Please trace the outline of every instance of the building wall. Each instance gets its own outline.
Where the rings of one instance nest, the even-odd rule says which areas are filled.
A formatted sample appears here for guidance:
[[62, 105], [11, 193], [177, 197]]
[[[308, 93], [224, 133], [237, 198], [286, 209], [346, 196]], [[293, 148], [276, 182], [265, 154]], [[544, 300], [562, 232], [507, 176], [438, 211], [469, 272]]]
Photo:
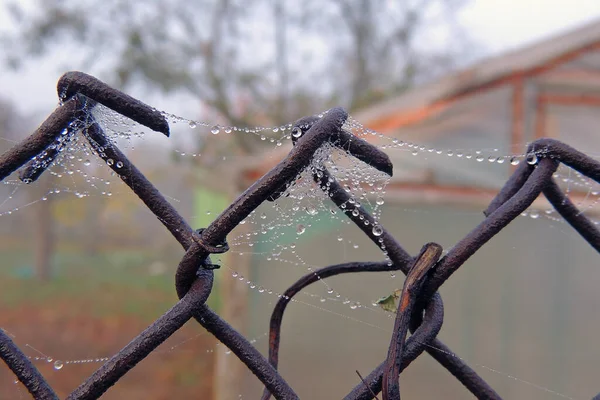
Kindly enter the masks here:
[[[520, 217], [457, 271], [441, 290], [445, 306], [445, 321], [440, 337], [483, 376], [505, 398], [548, 399], [549, 393], [519, 381], [524, 380], [575, 398], [591, 397], [598, 390], [596, 361], [600, 355], [600, 349], [594, 345], [594, 333], [600, 326], [596, 312], [600, 305], [595, 282], [600, 281], [596, 252], [563, 222]], [[402, 277], [391, 278], [389, 272], [328, 278], [330, 286], [341, 293], [341, 299], [331, 299], [322, 283], [317, 283], [306, 290], [313, 295], [298, 294], [297, 299], [302, 302], [291, 304], [284, 319], [280, 360], [281, 371], [302, 398], [321, 399], [340, 398], [359, 382], [355, 370], [365, 375], [385, 357], [393, 324], [392, 316], [373, 307], [372, 302], [402, 286]], [[448, 249], [484, 218], [480, 210], [409, 205], [386, 204], [383, 214], [384, 225], [412, 255], [427, 241], [436, 241]], [[378, 250], [355, 228], [338, 223], [327, 230], [317, 230], [297, 243], [297, 250], [307, 264], [325, 265], [347, 261], [381, 259]], [[468, 398], [466, 390], [428, 356], [422, 356], [401, 377], [402, 394], [410, 398]], [[264, 256], [256, 256], [253, 262], [253, 280], [280, 293], [306, 271], [306, 265], [295, 267], [285, 263], [267, 262]], [[277, 297], [251, 290], [249, 336], [260, 338], [256, 344], [266, 353], [268, 321]], [[243, 398], [256, 398], [260, 388], [255, 378], [249, 375]], [[341, 302], [346, 297], [364, 306], [355, 310]], [[348, 240], [359, 244], [358, 250], [347, 244]], [[513, 375], [516, 380], [490, 369]], [[336, 241], [340, 233], [345, 241]], [[328, 298], [323, 304], [320, 296]]]

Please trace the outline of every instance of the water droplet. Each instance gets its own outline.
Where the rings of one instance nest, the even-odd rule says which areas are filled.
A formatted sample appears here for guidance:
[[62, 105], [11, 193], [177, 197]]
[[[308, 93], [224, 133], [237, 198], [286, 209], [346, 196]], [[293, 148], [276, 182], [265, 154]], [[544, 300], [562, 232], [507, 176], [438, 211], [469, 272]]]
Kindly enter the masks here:
[[482, 162], [484, 159], [485, 158], [481, 156], [477, 156], [476, 159], [478, 162]]
[[190, 120], [188, 126], [189, 124], [189, 127], [193, 129], [197, 127], [197, 123], [194, 121]]
[[124, 164], [123, 163], [122, 161], [118, 161], [116, 164], [117, 169], [118, 168], [122, 168]]
[[384, 199], [382, 197], [378, 197], [376, 200], [376, 204], [379, 205], [383, 205], [384, 203]]
[[529, 165], [534, 165], [538, 162], [538, 158], [536, 154], [532, 152], [527, 154], [526, 161]]
[[265, 213], [262, 213], [260, 217], [262, 219], [266, 219], [267, 217]]
[[217, 135], [220, 131], [220, 130], [219, 126], [216, 125], [211, 128], [211, 132], [213, 135]]
[[230, 127], [225, 127], [224, 130], [224, 132], [228, 134], [232, 132], [232, 128]]
[[294, 138], [298, 138], [302, 135], [302, 131], [301, 128], [297, 127], [294, 127], [292, 130], [292, 135]]
[[518, 165], [520, 161], [518, 158], [519, 157], [511, 157], [510, 162], [511, 165]]
[[539, 217], [539, 212], [536, 210], [534, 210], [530, 212], [529, 215], [532, 219], [538, 219]]
[[109, 158], [109, 159], [106, 160], [106, 164], [109, 166], [112, 166], [114, 164], [114, 160]]
[[318, 214], [318, 212], [316, 208], [312, 206], [309, 206], [305, 208], [306, 212], [310, 215], [313, 216]]
[[304, 233], [306, 229], [304, 225], [302, 224], [298, 224], [296, 228], [297, 235], [298, 233], [299, 235]]
[[488, 160], [490, 163], [494, 163], [497, 159], [497, 158], [493, 156], [489, 156], [488, 159]]
[[376, 224], [378, 225], [374, 225], [372, 231], [373, 235], [379, 237], [377, 236], [381, 236], [383, 233], [383, 229], [380, 225]]
[[54, 368], [55, 370], [59, 370], [63, 368], [63, 362], [59, 360], [58, 360], [54, 362]]
[[91, 165], [91, 161], [88, 159], [87, 158], [84, 162], [85, 167], [86, 166], [90, 166]]

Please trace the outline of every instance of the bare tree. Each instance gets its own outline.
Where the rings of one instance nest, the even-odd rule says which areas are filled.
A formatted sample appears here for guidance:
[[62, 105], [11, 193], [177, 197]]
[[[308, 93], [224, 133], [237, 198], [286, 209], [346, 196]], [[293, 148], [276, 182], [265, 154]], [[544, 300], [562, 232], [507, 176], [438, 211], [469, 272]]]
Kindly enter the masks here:
[[[454, 13], [467, 0], [308, 0], [301, 2], [286, 2], [282, 0], [179, 0], [147, 2], [119, 0], [36, 0], [32, 9], [25, 8], [20, 2], [12, 2], [8, 8], [16, 23], [16, 30], [3, 38], [9, 65], [18, 66], [31, 57], [49, 54], [58, 46], [73, 46], [73, 59], [70, 64], [95, 73], [121, 87], [136, 81], [143, 81], [162, 91], [184, 90], [234, 125], [284, 122], [300, 114], [317, 112], [334, 103], [355, 109], [399, 92], [427, 77], [451, 67], [463, 51]], [[435, 33], [437, 40], [428, 40]]]
[[[52, 225], [52, 201], [50, 197], [45, 197], [50, 188], [52, 176], [44, 176], [35, 188], [31, 188], [26, 193], [29, 202], [33, 203], [32, 212], [23, 219], [23, 223], [12, 224], [18, 226], [23, 225], [27, 227], [27, 232], [17, 232], [14, 228], [12, 234], [24, 234], [33, 237], [34, 263], [34, 270], [36, 278], [42, 281], [49, 280], [51, 273], [51, 262], [54, 249], [54, 231]], [[0, 98], [0, 154], [16, 144], [29, 133], [31, 125], [26, 117], [19, 114], [13, 104], [6, 100]], [[2, 193], [4, 199], [14, 194]], [[14, 218], [22, 218], [22, 215], [15, 215]], [[47, 200], [38, 201], [43, 198]]]

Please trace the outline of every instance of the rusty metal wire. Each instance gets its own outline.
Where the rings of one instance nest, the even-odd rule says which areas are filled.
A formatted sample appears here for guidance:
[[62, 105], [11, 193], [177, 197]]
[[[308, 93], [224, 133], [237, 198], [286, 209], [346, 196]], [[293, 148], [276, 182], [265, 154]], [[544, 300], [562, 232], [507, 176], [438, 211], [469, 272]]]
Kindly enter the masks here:
[[[387, 230], [377, 237], [363, 221], [376, 222], [362, 206], [357, 215], [341, 207], [351, 197], [326, 171], [313, 177], [328, 193], [330, 199], [379, 247], [384, 246], [392, 262], [354, 262], [325, 267], [301, 278], [281, 296], [271, 315], [268, 360], [250, 342], [204, 304], [212, 289], [215, 265], [211, 263], [210, 254], [228, 251], [226, 237], [236, 226], [263, 202], [275, 200], [311, 162], [316, 151], [326, 142], [342, 148], [354, 157], [391, 176], [393, 167], [385, 152], [341, 129], [348, 115], [342, 108], [331, 109], [322, 118], [306, 117], [294, 123], [293, 148], [287, 157], [245, 191], [206, 228], [194, 230], [152, 184], [107, 137], [90, 112], [99, 103], [153, 130], [169, 136], [169, 125], [164, 116], [153, 108], [81, 72], [68, 72], [57, 82], [61, 106], [47, 118], [33, 134], [0, 156], [0, 181], [19, 169], [20, 180], [31, 184], [47, 169], [63, 148], [51, 146], [62, 133], [68, 142], [80, 131], [103, 161], [112, 159], [114, 163], [107, 163], [163, 224], [186, 251], [176, 271], [176, 288], [180, 301], [104, 364], [69, 395], [68, 399], [94, 399], [99, 397], [192, 317], [225, 345], [248, 367], [265, 386], [262, 398], [297, 399], [297, 395], [277, 371], [282, 319], [287, 305], [298, 292], [320, 279], [346, 273], [401, 270], [407, 276], [400, 300], [387, 358], [346, 396], [346, 400], [371, 399], [381, 392], [384, 399], [400, 399], [399, 374], [425, 350], [460, 381], [472, 394], [481, 399], [500, 399], [499, 395], [472, 369], [436, 337], [443, 323], [443, 303], [437, 289], [473, 254], [527, 208], [542, 193], [566, 221], [596, 250], [600, 252], [600, 231], [561, 191], [552, 176], [561, 162], [600, 183], [600, 163], [563, 143], [550, 139], [540, 139], [529, 145], [528, 152], [539, 157], [534, 163], [523, 163], [515, 171], [483, 214], [487, 217], [441, 259], [442, 247], [429, 242], [415, 258], [406, 252]], [[38, 370], [4, 332], [0, 329], [0, 356], [35, 399], [57, 399], [56, 394]], [[409, 328], [412, 334], [406, 338]]]

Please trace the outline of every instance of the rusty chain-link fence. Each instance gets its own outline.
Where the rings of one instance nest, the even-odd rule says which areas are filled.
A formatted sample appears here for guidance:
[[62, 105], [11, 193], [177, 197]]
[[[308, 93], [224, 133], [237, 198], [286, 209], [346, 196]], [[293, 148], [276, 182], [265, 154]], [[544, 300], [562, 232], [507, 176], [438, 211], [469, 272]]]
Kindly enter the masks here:
[[[180, 301], [111, 358], [69, 395], [67, 399], [94, 399], [99, 397], [192, 317], [235, 354], [266, 387], [262, 398], [297, 399], [297, 394], [277, 372], [281, 324], [286, 306], [297, 293], [317, 280], [341, 274], [400, 270], [407, 275], [400, 297], [387, 358], [346, 395], [346, 400], [373, 399], [381, 392], [384, 399], [400, 399], [399, 374], [423, 352], [427, 352], [459, 380], [472, 394], [481, 399], [500, 399], [499, 395], [469, 366], [436, 337], [443, 323], [443, 302], [437, 290], [468, 258], [530, 206], [541, 193], [567, 222], [596, 250], [600, 252], [600, 230], [563, 193], [552, 176], [561, 162], [600, 184], [600, 162], [556, 140], [542, 139], [533, 142], [528, 149], [528, 162], [520, 164], [484, 213], [486, 218], [442, 257], [442, 247], [434, 243], [427, 243], [415, 258], [407, 253], [385, 228], [380, 226], [364, 208], [358, 206], [358, 214], [344, 207], [351, 197], [324, 168], [313, 178], [336, 205], [379, 247], [386, 250], [391, 262], [354, 262], [325, 267], [301, 278], [281, 295], [271, 315], [268, 360], [244, 337], [223, 320], [205, 304], [213, 285], [214, 270], [220, 266], [211, 263], [210, 255], [228, 251], [227, 235], [263, 202], [276, 200], [299, 174], [309, 166], [316, 151], [327, 141], [390, 176], [393, 167], [387, 155], [378, 148], [342, 129], [348, 114], [341, 108], [331, 109], [320, 118], [310, 117], [297, 120], [292, 131], [294, 146], [287, 157], [245, 191], [205, 229], [194, 230], [152, 184], [125, 156], [105, 134], [90, 112], [99, 103], [155, 131], [169, 135], [169, 124], [162, 113], [82, 72], [68, 72], [57, 83], [62, 105], [44, 121], [35, 133], [0, 156], [0, 181], [21, 167], [19, 178], [26, 183], [33, 183], [76, 135], [83, 135], [97, 154], [118, 175], [157, 217], [186, 251], [176, 271], [176, 290]], [[5, 332], [0, 329], [0, 356], [35, 399], [58, 399], [56, 394], [41, 374]]]

